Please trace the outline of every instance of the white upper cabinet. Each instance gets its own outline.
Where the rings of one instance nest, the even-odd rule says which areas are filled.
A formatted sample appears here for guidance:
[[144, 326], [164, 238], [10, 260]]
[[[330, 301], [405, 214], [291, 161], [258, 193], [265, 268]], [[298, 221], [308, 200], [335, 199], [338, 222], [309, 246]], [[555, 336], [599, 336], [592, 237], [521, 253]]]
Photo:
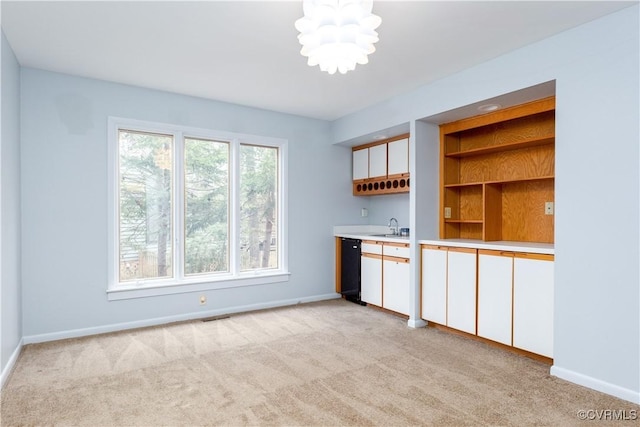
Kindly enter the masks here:
[[369, 148], [353, 151], [353, 180], [365, 179], [369, 177]]
[[409, 186], [410, 180], [409, 175], [409, 134], [403, 134], [384, 140], [380, 140], [352, 147], [352, 190], [354, 196], [369, 196], [400, 193], [409, 193]]
[[388, 175], [404, 174], [409, 173], [409, 141], [407, 137], [396, 141], [388, 142]]
[[387, 177], [387, 144], [382, 144], [370, 147], [369, 148], [369, 177], [371, 178], [378, 177]]

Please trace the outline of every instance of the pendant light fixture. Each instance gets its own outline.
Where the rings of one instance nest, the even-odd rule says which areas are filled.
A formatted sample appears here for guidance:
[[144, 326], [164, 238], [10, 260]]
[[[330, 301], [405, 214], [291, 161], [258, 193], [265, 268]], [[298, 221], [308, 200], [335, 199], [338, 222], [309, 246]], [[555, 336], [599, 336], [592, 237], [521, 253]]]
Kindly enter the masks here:
[[303, 8], [304, 16], [295, 22], [295, 28], [300, 32], [298, 39], [302, 45], [301, 54], [308, 57], [308, 66], [319, 65], [321, 70], [333, 74], [337, 71], [343, 74], [350, 70], [354, 70], [357, 64], [368, 64], [368, 55], [376, 51], [374, 45], [379, 39], [376, 30], [381, 23], [381, 17], [372, 14], [373, 0], [303, 0]]

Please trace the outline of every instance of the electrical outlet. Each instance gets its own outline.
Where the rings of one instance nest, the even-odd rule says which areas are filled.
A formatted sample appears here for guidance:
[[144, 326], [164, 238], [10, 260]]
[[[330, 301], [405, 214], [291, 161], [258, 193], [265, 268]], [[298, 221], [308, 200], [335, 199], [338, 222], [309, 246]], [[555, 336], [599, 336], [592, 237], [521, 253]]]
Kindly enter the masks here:
[[444, 218], [449, 219], [451, 218], [451, 207], [445, 207], [444, 210]]
[[361, 217], [366, 217], [368, 216], [368, 212], [367, 208], [362, 208], [361, 211]]
[[553, 215], [554, 213], [554, 203], [552, 202], [545, 202], [545, 215]]
[[199, 297], [200, 306], [201, 305], [206, 305], [207, 298], [205, 298], [207, 297], [203, 295]]

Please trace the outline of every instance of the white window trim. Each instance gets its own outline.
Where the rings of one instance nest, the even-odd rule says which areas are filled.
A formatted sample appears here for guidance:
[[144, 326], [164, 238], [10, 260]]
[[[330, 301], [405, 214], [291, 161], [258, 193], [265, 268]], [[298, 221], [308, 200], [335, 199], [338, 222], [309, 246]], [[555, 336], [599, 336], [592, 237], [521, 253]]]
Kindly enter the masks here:
[[[284, 282], [288, 281], [290, 274], [288, 270], [288, 233], [287, 228], [288, 204], [287, 200], [288, 188], [287, 170], [288, 160], [287, 140], [285, 139], [182, 126], [108, 116], [108, 279], [107, 294], [108, 300], [117, 300], [183, 293]], [[239, 202], [236, 191], [230, 191], [229, 237], [232, 249], [229, 255], [230, 272], [206, 274], [183, 277], [183, 266], [179, 258], [179, 247], [182, 237], [182, 215], [179, 211], [182, 205], [183, 190], [182, 179], [183, 166], [182, 159], [183, 153], [181, 148], [184, 136], [230, 142], [230, 164], [238, 165], [239, 148], [241, 144], [247, 144], [279, 148], [278, 171], [278, 187], [280, 194], [277, 209], [279, 213], [276, 238], [280, 243], [278, 254], [278, 269], [269, 269], [241, 272], [237, 249], [239, 245], [239, 224], [234, 213], [239, 211]], [[119, 238], [118, 231], [119, 209], [118, 192], [116, 184], [118, 177], [118, 132], [121, 129], [167, 134], [173, 134], [176, 154], [173, 158], [174, 183], [178, 183], [174, 191], [172, 236], [174, 240], [174, 249], [172, 255], [175, 277], [127, 283], [118, 283], [119, 256]], [[239, 167], [231, 167], [230, 188], [237, 188], [239, 181]]]

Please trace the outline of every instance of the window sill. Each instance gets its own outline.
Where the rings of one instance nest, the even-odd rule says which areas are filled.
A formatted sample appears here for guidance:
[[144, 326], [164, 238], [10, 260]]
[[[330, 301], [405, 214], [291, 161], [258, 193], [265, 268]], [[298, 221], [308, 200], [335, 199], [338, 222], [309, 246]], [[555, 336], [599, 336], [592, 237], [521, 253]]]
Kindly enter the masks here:
[[228, 276], [217, 278], [213, 278], [209, 277], [205, 279], [185, 281], [181, 282], [169, 282], [149, 284], [132, 284], [113, 286], [107, 290], [107, 300], [112, 301], [139, 298], [213, 290], [285, 282], [289, 280], [290, 272], [276, 271], [278, 272], [267, 272], [256, 274], [249, 274], [233, 277]]

